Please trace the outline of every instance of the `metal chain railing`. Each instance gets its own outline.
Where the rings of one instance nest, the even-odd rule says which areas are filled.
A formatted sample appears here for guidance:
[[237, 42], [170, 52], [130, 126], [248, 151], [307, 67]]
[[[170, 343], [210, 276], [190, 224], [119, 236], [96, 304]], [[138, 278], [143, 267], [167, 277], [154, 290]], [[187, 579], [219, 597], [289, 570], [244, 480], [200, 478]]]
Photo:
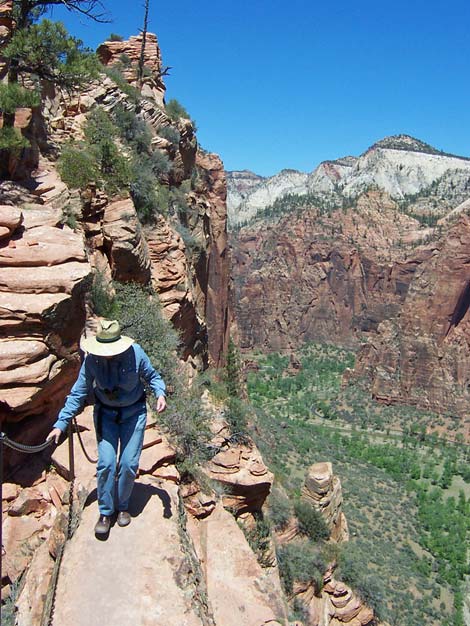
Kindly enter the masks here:
[[78, 437], [78, 440], [80, 444], [82, 450], [85, 457], [90, 463], [95, 464], [97, 463], [98, 459], [94, 459], [90, 457], [85, 448], [77, 422], [75, 417], [72, 418], [72, 419], [74, 427]]
[[[75, 529], [73, 521], [74, 509], [75, 466], [73, 440], [73, 431], [77, 433], [79, 442], [86, 459], [91, 463], [95, 464], [97, 460], [91, 458], [86, 451], [75, 417], [70, 421], [68, 431], [69, 453], [69, 475], [70, 483], [68, 501], [68, 513], [67, 528], [65, 537], [65, 541], [58, 550], [54, 567], [52, 574], [50, 587], [51, 591], [45, 604], [41, 622], [42, 626], [52, 626], [53, 621], [56, 593], [60, 567], [66, 543], [72, 536]], [[55, 443], [53, 437], [38, 445], [27, 445], [10, 439], [4, 432], [0, 432], [0, 503], [2, 502], [3, 496], [3, 447], [6, 446], [13, 450], [28, 454], [32, 454], [42, 452], [50, 446]], [[3, 518], [0, 510], [0, 582], [2, 579], [2, 561], [3, 553], [2, 530]], [[0, 605], [0, 625], [1, 623], [1, 603]]]

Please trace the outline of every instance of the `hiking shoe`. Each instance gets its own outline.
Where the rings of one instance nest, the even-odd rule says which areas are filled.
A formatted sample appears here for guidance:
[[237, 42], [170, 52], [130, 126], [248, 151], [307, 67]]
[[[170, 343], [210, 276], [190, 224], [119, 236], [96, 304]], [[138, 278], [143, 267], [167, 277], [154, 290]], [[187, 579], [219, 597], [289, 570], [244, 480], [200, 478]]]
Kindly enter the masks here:
[[118, 513], [117, 520], [117, 524], [122, 527], [129, 525], [131, 521], [131, 517], [128, 511], [121, 511]]
[[95, 526], [94, 531], [96, 535], [105, 535], [109, 532], [110, 528], [111, 520], [109, 516], [104, 515], [100, 515], [99, 519]]

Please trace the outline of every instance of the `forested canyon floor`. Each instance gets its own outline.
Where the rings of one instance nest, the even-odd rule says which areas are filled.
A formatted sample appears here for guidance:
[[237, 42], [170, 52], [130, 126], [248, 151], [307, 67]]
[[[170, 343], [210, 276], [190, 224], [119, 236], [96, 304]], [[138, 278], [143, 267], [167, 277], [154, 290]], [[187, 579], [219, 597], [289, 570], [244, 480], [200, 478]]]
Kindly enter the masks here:
[[355, 354], [329, 345], [314, 344], [305, 347], [294, 356], [285, 354], [255, 355], [249, 363], [248, 386], [250, 399], [257, 409], [258, 444], [280, 484], [292, 498], [298, 493], [306, 465], [324, 459], [331, 460], [342, 481], [345, 500], [344, 507], [351, 534], [350, 542], [342, 547], [343, 557], [339, 558], [341, 575], [368, 598], [377, 612], [392, 625], [415, 624], [462, 624], [470, 533], [470, 474], [468, 470], [470, 451], [467, 445], [442, 439], [425, 428], [426, 423], [439, 421], [439, 417], [408, 406], [385, 406], [372, 402], [356, 384], [341, 386], [342, 374], [353, 362]]

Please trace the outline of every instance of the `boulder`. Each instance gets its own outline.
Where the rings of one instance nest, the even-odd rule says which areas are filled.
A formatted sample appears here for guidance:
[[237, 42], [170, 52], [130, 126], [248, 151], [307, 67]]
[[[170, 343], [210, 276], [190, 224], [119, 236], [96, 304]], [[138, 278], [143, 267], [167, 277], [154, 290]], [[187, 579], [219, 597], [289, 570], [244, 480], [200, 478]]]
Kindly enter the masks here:
[[19, 227], [23, 221], [23, 215], [20, 209], [12, 206], [4, 205], [0, 205], [0, 240], [11, 236]]

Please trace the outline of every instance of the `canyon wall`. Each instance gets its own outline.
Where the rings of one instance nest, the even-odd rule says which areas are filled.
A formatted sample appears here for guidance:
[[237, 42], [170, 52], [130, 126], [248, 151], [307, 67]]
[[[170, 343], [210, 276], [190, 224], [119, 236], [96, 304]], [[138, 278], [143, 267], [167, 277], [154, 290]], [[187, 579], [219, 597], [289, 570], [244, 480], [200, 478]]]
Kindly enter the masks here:
[[470, 406], [470, 372], [469, 368], [470, 336], [470, 257], [470, 218], [464, 214], [435, 245], [431, 256], [417, 269], [399, 314], [381, 324], [376, 335], [360, 351], [353, 376], [365, 377], [369, 382], [371, 391], [376, 398], [387, 403], [401, 401], [427, 408], [435, 411], [465, 416]]
[[422, 234], [417, 221], [399, 212], [396, 204], [385, 194], [373, 191], [361, 196], [354, 207], [325, 214], [314, 206], [271, 221], [256, 222], [240, 230], [233, 238], [233, 270], [237, 320], [239, 324], [241, 347], [245, 349], [285, 350], [297, 347], [306, 341], [333, 341], [344, 346], [356, 346], [368, 334], [375, 333], [380, 322], [398, 313], [417, 267], [432, 253], [429, 247], [414, 248]]

